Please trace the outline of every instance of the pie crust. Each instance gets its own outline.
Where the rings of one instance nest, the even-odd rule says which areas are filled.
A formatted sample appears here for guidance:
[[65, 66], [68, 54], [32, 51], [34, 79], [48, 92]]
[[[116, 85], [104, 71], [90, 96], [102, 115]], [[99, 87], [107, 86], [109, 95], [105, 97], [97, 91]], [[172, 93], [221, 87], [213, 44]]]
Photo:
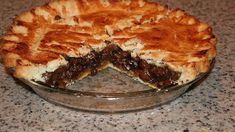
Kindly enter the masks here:
[[[196, 18], [186, 13], [180, 9], [170, 9], [157, 3], [149, 2], [142, 0], [55, 0], [45, 5], [37, 7], [23, 13], [15, 18], [13, 23], [1, 40], [1, 46], [0, 51], [3, 62], [7, 69], [13, 69], [14, 77], [43, 82], [47, 81], [46, 73], [52, 73], [62, 66], [68, 65], [67, 57], [74, 58], [84, 57], [93, 51], [100, 52], [108, 45], [107, 41], [119, 47], [123, 51], [128, 51], [133, 58], [138, 57], [149, 64], [161, 67], [166, 67], [175, 72], [180, 73], [178, 79], [174, 80], [174, 84], [181, 85], [193, 80], [201, 73], [207, 72], [210, 66], [210, 62], [216, 55], [216, 48], [215, 50], [216, 38], [212, 33], [212, 29], [205, 23], [201, 22]], [[130, 72], [121, 69], [114, 66], [108, 62], [106, 66], [102, 66], [101, 70], [107, 67], [113, 67], [134, 77]], [[137, 79], [155, 88], [157, 87], [137, 77]], [[90, 74], [89, 72], [82, 77], [84, 77]]]

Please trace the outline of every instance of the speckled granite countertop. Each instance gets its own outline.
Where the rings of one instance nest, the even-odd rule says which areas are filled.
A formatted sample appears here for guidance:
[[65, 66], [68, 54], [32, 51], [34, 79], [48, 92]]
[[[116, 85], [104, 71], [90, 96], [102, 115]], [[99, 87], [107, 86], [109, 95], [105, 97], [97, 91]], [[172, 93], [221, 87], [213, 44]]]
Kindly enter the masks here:
[[[26, 131], [30, 132], [43, 131], [124, 131], [171, 131], [195, 131], [199, 132], [210, 131], [214, 131], [235, 132], [235, 43], [235, 0], [179, 0], [175, 1], [171, 0], [160, 0], [161, 3], [167, 4], [171, 7], [179, 7], [207, 22], [212, 26], [215, 34], [219, 40], [217, 45], [218, 55], [215, 66], [210, 75], [196, 88], [188, 92], [174, 101], [160, 107], [137, 112], [113, 114], [99, 114], [76, 111], [65, 108], [49, 103], [42, 99], [26, 87], [18, 84], [14, 79], [5, 73], [2, 64], [0, 67], [1, 74], [0, 75], [0, 131]], [[47, 0], [0, 0], [0, 34], [2, 35], [12, 21], [15, 15], [33, 6], [43, 4]]]

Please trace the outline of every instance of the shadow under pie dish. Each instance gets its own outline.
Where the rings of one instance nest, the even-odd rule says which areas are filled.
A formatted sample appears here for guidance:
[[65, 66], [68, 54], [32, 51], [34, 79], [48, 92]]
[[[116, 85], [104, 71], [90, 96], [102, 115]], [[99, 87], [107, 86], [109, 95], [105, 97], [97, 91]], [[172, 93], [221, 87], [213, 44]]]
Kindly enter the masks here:
[[55, 0], [43, 6], [37, 7], [16, 17], [13, 23], [2, 40], [1, 45], [1, 54], [5, 67], [14, 69], [14, 76], [25, 82], [35, 82], [39, 85], [54, 89], [64, 90], [76, 81], [81, 80], [90, 75], [95, 75], [100, 71], [109, 67], [124, 73], [157, 91], [161, 91], [166, 88], [183, 86], [192, 82], [201, 75], [207, 73], [211, 66], [211, 61], [216, 57], [215, 43], [216, 45], [216, 39], [213, 35], [210, 27], [206, 24], [191, 16], [179, 9], [172, 10], [156, 3], [148, 2], [141, 0], [125, 1], [103, 0], [82, 1], [76, 0]]

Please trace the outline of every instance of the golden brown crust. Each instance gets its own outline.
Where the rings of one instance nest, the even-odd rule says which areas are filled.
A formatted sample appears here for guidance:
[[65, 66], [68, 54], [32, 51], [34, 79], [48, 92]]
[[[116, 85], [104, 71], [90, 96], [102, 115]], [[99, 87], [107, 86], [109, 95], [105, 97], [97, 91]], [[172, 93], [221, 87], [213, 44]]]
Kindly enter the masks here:
[[[215, 47], [216, 39], [213, 35], [210, 27], [206, 24], [201, 22], [194, 17], [187, 14], [183, 11], [179, 9], [171, 10], [156, 3], [147, 2], [143, 0], [129, 0], [125, 1], [121, 0], [55, 0], [43, 6], [35, 8], [15, 18], [14, 22], [4, 37], [1, 43], [1, 56], [6, 67], [17, 67], [22, 66], [21, 61], [24, 61], [24, 65], [44, 65], [61, 57], [60, 54], [75, 57], [84, 56], [92, 50], [102, 50], [106, 45], [103, 41], [108, 40], [120, 46], [123, 50], [127, 50], [131, 52], [133, 56], [137, 55], [143, 59], [149, 60], [150, 63], [158, 64], [163, 63], [169, 66], [174, 70], [184, 73], [181, 80], [193, 79], [200, 73], [208, 70], [210, 60], [215, 57], [216, 53]], [[185, 74], [190, 73], [191, 75]]]

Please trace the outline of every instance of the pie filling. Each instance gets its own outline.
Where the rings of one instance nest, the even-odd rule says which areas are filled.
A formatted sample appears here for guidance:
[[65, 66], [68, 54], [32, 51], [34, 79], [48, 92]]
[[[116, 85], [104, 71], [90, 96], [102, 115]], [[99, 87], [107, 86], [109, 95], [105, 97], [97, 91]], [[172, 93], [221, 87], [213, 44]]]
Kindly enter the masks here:
[[111, 64], [121, 70], [126, 72], [131, 76], [139, 78], [144, 82], [148, 83], [158, 88], [162, 88], [164, 87], [176, 85], [176, 81], [180, 78], [180, 73], [173, 71], [169, 67], [165, 66], [162, 67], [147, 63], [146, 61], [137, 57], [131, 57], [131, 53], [127, 51], [124, 51], [116, 45], [110, 44], [100, 52], [92, 51], [87, 55], [82, 57], [76, 58], [70, 57], [66, 57], [68, 64], [64, 66], [59, 67], [58, 69], [53, 72], [48, 72], [44, 74], [46, 81], [46, 85], [53, 87], [65, 88], [68, 83], [81, 77], [85, 73], [89, 72], [93, 76], [97, 74], [98, 69], [103, 67], [109, 63], [113, 63]]

